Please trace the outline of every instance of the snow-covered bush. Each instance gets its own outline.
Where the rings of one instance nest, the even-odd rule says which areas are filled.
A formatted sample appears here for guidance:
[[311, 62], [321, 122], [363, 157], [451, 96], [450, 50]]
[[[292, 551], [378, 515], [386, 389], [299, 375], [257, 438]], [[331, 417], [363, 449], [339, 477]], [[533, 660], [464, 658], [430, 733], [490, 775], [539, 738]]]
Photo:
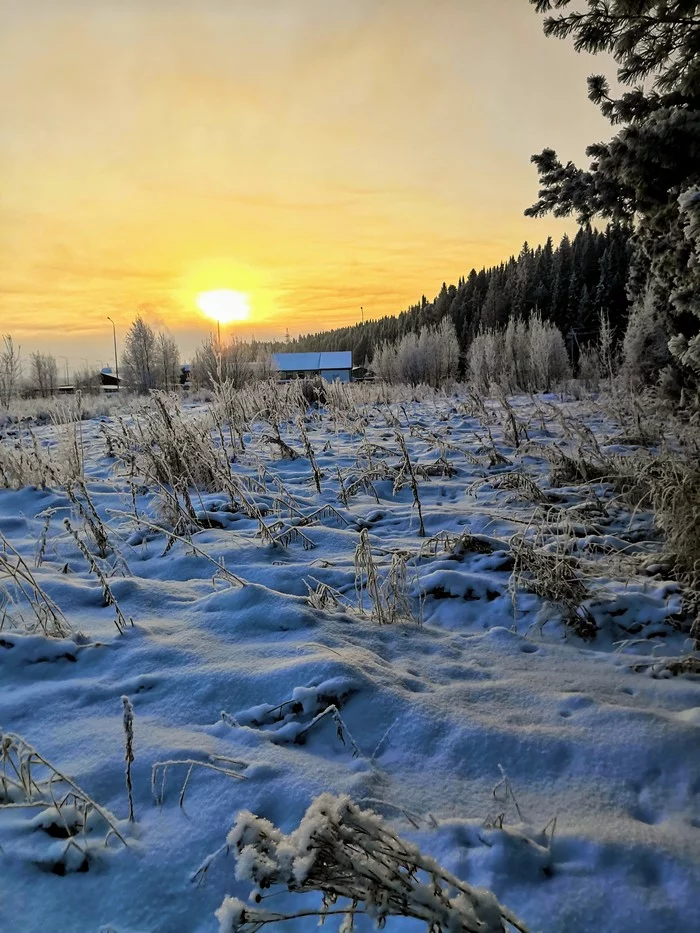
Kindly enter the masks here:
[[[236, 879], [253, 882], [259, 890], [281, 885], [293, 892], [319, 891], [324, 897], [320, 910], [287, 915], [253, 907], [236, 898], [226, 897], [217, 912], [221, 933], [252, 933], [264, 926], [297, 916], [343, 915], [342, 933], [351, 931], [355, 914], [367, 914], [382, 928], [390, 916], [412, 917], [423, 921], [432, 933], [502, 933], [511, 927], [521, 932], [527, 929], [488, 891], [470, 886], [445, 870], [436, 860], [423, 854], [418, 847], [400, 838], [382, 818], [370, 810], [362, 810], [346, 796], [323, 794], [314, 800], [296, 830], [287, 836], [267, 820], [242, 810], [226, 841], [236, 855]], [[348, 904], [338, 906], [339, 898], [347, 898]]]
[[511, 320], [505, 330], [492, 329], [484, 331], [475, 338], [468, 351], [468, 372], [470, 380], [480, 392], [487, 393], [492, 385], [498, 385], [510, 391], [549, 391], [572, 376], [563, 337], [554, 325], [535, 314], [528, 322]]
[[387, 342], [376, 348], [371, 367], [379, 377], [393, 384], [402, 383], [414, 386], [422, 384], [437, 388], [457, 377], [459, 365], [459, 343], [452, 319], [446, 317], [435, 327], [422, 327], [419, 334], [413, 333], [406, 334], [397, 344]]
[[622, 374], [625, 381], [634, 387], [644, 383], [654, 383], [672, 358], [668, 343], [668, 336], [670, 325], [667, 312], [651, 290], [649, 291], [641, 304], [635, 305], [630, 316], [623, 344], [623, 361]]

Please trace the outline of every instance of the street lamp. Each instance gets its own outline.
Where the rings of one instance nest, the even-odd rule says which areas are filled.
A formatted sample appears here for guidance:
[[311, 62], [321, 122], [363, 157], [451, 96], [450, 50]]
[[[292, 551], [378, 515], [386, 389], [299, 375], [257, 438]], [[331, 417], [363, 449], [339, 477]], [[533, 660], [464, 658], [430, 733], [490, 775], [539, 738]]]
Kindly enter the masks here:
[[119, 387], [119, 376], [118, 363], [117, 346], [116, 327], [114, 322], [111, 317], [107, 316], [107, 319], [112, 323], [113, 331], [114, 348], [115, 370], [117, 382], [117, 390]]
[[63, 360], [65, 365], [65, 385], [67, 386], [69, 382], [68, 359], [68, 357], [64, 356], [59, 356], [58, 358]]

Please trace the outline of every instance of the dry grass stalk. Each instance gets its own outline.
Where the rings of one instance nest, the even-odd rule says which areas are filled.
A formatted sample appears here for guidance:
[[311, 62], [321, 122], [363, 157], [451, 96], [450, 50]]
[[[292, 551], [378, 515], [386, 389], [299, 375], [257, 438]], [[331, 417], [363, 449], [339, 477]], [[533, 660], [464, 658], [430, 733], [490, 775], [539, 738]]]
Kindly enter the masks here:
[[529, 437], [526, 425], [518, 419], [513, 408], [507, 398], [504, 392], [500, 391], [498, 396], [500, 404], [504, 412], [506, 424], [504, 430], [504, 438], [512, 443], [515, 448], [519, 447], [523, 441], [529, 440]]
[[489, 485], [495, 489], [514, 490], [518, 491], [524, 499], [540, 504], [549, 503], [548, 497], [530, 477], [516, 470], [491, 476], [485, 477], [471, 484], [466, 490], [469, 495], [475, 494], [482, 485]]
[[112, 606], [115, 611], [115, 624], [120, 634], [124, 633], [129, 622], [133, 627], [133, 619], [126, 617], [120, 607], [109, 582], [105, 574], [72, 525], [67, 517], [64, 521], [64, 526], [73, 539], [92, 572], [99, 582], [102, 589], [104, 607]]
[[419, 537], [425, 537], [425, 529], [421, 504], [415, 472], [410, 460], [404, 437], [400, 431], [396, 431], [395, 436], [399, 444], [403, 458], [402, 470], [408, 475], [410, 487], [412, 492], [414, 505], [416, 506], [419, 518], [419, 528], [418, 533]]
[[330, 504], [326, 504], [321, 507], [308, 514], [302, 516], [299, 524], [304, 525], [317, 523], [321, 523], [324, 519], [337, 524], [342, 527], [349, 527], [350, 523], [335, 507]]
[[60, 638], [68, 637], [72, 632], [71, 626], [58, 606], [43, 589], [20, 554], [0, 532], [0, 581], [5, 580], [5, 596], [7, 600], [3, 616], [0, 620], [0, 631], [6, 620], [12, 621], [14, 617], [6, 607], [12, 602], [10, 588], [12, 586], [28, 605], [34, 618], [33, 623], [25, 623], [25, 627], [30, 631], [40, 630], [46, 636]]
[[299, 430], [306, 455], [311, 467], [317, 492], [321, 494], [321, 483], [322, 475], [317, 463], [313, 447], [310, 440], [304, 424], [304, 420], [301, 415], [296, 422]]
[[336, 475], [338, 482], [339, 489], [338, 498], [347, 509], [349, 506], [349, 498], [344, 483], [342, 474], [340, 468], [336, 465]]
[[[226, 568], [222, 560], [218, 561], [201, 548], [194, 544], [192, 540], [165, 529], [156, 523], [146, 520], [140, 515], [137, 522], [150, 529], [182, 543], [189, 547], [194, 554], [206, 560], [216, 568], [215, 577], [224, 579], [228, 582], [241, 587], [246, 586], [246, 581], [241, 578]], [[133, 517], [128, 513], [118, 510], [109, 510], [112, 515], [128, 518]]]
[[131, 765], [135, 759], [133, 747], [134, 731], [133, 732], [134, 715], [133, 706], [127, 696], [121, 696], [123, 707], [123, 725], [125, 737], [125, 777], [129, 806], [129, 820], [134, 823], [133, 787], [131, 773]]
[[84, 481], [80, 479], [76, 484], [83, 500], [78, 495], [72, 483], [67, 483], [65, 487], [66, 493], [78, 512], [83, 521], [85, 527], [94, 541], [99, 557], [105, 559], [112, 550], [107, 530], [90, 496]]
[[390, 565], [382, 581], [373, 555], [367, 529], [362, 529], [354, 557], [355, 573], [355, 585], [360, 613], [364, 613], [363, 594], [366, 589], [371, 604], [370, 617], [380, 625], [394, 624], [403, 621], [421, 624], [421, 617], [413, 612], [410, 599], [407, 566], [408, 555], [403, 553], [392, 553]]
[[[162, 806], [164, 801], [166, 777], [169, 769], [178, 766], [187, 766], [187, 772], [179, 794], [179, 807], [183, 806], [186, 792], [193, 770], [198, 767], [213, 771], [240, 780], [247, 780], [246, 776], [223, 765], [226, 764], [233, 764], [245, 766], [245, 763], [212, 755], [213, 760], [205, 761], [194, 759], [174, 759], [155, 762], [152, 767], [151, 782], [152, 789], [157, 805]], [[160, 787], [156, 785], [160, 776]], [[225, 762], [221, 766], [218, 761]]]
[[[293, 740], [297, 744], [304, 744], [306, 734], [321, 721], [328, 717], [332, 718], [336, 726], [336, 735], [343, 745], [349, 744], [353, 752], [353, 757], [364, 757], [361, 752], [351, 733], [341, 716], [337, 706], [332, 704], [322, 711], [316, 714], [313, 719], [298, 732]], [[271, 733], [271, 738], [274, 739], [274, 733]]]
[[[439, 553], [454, 553], [459, 550], [464, 553], [492, 554], [494, 550], [493, 544], [487, 539], [478, 537], [467, 532], [457, 534], [442, 530], [422, 544], [418, 556], [420, 557], [435, 556]], [[503, 549], [507, 548], [507, 543], [503, 541]]]
[[39, 538], [37, 553], [35, 560], [35, 564], [36, 568], [40, 568], [45, 557], [48, 544], [48, 535], [51, 521], [55, 513], [55, 509], [47, 509], [44, 516], [44, 523]]

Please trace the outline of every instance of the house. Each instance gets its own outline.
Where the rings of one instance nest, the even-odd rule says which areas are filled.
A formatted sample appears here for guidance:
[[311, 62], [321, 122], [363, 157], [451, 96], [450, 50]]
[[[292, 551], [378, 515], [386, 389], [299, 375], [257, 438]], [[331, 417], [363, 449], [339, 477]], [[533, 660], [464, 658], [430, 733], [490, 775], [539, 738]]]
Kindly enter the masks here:
[[105, 393], [115, 392], [119, 390], [121, 378], [113, 374], [111, 367], [104, 367], [98, 375], [100, 386]]
[[350, 382], [352, 369], [352, 351], [343, 351], [329, 352], [320, 352], [290, 353], [279, 353], [273, 354], [273, 360], [279, 372], [279, 379], [284, 380], [320, 377], [328, 381]]

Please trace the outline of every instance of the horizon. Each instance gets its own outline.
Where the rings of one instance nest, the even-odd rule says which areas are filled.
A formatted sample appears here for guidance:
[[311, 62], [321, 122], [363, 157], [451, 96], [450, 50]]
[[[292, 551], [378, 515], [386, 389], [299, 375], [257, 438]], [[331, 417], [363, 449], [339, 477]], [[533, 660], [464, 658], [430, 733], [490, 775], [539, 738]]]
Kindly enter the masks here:
[[155, 327], [171, 334], [187, 357], [217, 327], [196, 308], [201, 293], [229, 288], [247, 296], [251, 317], [222, 328], [222, 335], [274, 341], [360, 322], [396, 314], [476, 269], [506, 261], [526, 240], [533, 246], [576, 230], [573, 219], [525, 219], [522, 210], [536, 199], [538, 183], [529, 155], [551, 144], [567, 159], [580, 160], [590, 139], [610, 137], [610, 126], [585, 96], [585, 77], [607, 64], [542, 35], [541, 19], [524, 0], [493, 0], [487, 10], [475, 0], [355, 0], [332, 10], [320, 0], [261, 2], [253, 9], [243, 0], [204, 0], [194, 12], [178, 2], [165, 14], [152, 0], [115, 6], [107, 0], [38, 0], [28, 9], [10, 0], [0, 0], [7, 40], [1, 75], [0, 170], [6, 180], [0, 238], [7, 262], [0, 276], [2, 332], [12, 334], [24, 353], [48, 350], [75, 369], [113, 365], [112, 316], [120, 341], [139, 311]]

